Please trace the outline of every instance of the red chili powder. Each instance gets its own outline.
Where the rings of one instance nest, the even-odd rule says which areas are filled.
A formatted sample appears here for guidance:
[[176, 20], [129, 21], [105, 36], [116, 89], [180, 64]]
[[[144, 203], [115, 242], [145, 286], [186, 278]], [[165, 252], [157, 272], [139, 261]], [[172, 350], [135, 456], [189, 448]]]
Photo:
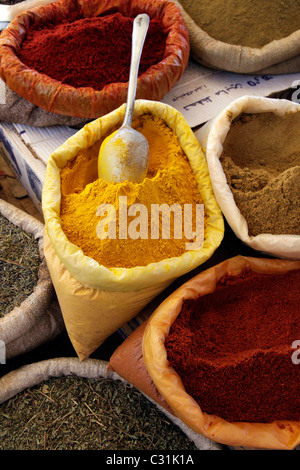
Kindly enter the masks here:
[[[99, 91], [107, 84], [119, 82], [127, 82], [129, 78], [133, 22], [133, 18], [124, 17], [120, 12], [102, 17], [83, 18], [45, 26], [34, 25], [30, 28], [18, 54], [19, 59], [27, 66], [54, 79], [74, 87], [91, 87]], [[163, 59], [167, 35], [164, 31], [161, 19], [153, 18], [150, 22], [140, 62], [139, 75], [145, 72], [149, 67], [158, 63]]]
[[300, 364], [293, 360], [293, 342], [300, 339], [300, 270], [291, 271], [285, 274], [259, 274], [246, 269], [240, 276], [225, 275], [218, 284], [215, 292], [194, 300], [186, 300], [179, 315], [171, 327], [165, 342], [168, 360], [180, 377], [188, 394], [194, 398], [204, 412], [218, 416], [230, 422], [256, 422], [267, 423], [276, 420], [300, 420]]

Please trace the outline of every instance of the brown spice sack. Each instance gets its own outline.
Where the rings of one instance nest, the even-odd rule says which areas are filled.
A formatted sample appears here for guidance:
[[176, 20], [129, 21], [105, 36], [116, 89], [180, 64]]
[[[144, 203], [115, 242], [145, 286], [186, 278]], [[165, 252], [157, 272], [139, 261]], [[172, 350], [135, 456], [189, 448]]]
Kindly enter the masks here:
[[[222, 155], [225, 141], [233, 122], [242, 114], [260, 114], [271, 113], [280, 118], [284, 122], [284, 116], [293, 113], [300, 113], [300, 105], [285, 99], [275, 99], [245, 95], [235, 100], [227, 106], [213, 119], [200, 128], [195, 134], [200, 144], [205, 150], [210, 176], [216, 199], [229, 225], [237, 237], [244, 243], [253, 249], [276, 257], [296, 260], [300, 259], [300, 235], [261, 233], [256, 236], [250, 235], [247, 221], [237, 205], [232, 191], [220, 160]], [[271, 126], [264, 128], [264, 132], [260, 131], [261, 138], [255, 136], [261, 143], [255, 156], [262, 154], [271, 145], [265, 139], [264, 133], [271, 132]], [[277, 156], [277, 150], [285, 138], [285, 133], [290, 130], [282, 128], [274, 137], [277, 142], [274, 152]], [[294, 144], [295, 136], [298, 132], [296, 125], [293, 132], [287, 140], [287, 145]], [[249, 171], [253, 171], [249, 162], [242, 167], [249, 166]], [[297, 150], [296, 146], [289, 154]], [[299, 192], [296, 197], [299, 201]], [[249, 134], [249, 138], [254, 137]]]
[[242, 114], [234, 120], [225, 140], [220, 160], [236, 203], [248, 224], [250, 235], [255, 236], [262, 233], [300, 235], [300, 133], [300, 112], [287, 114], [281, 117], [269, 112], [260, 114]]
[[202, 65], [215, 69], [248, 74], [270, 74], [297, 73], [300, 69], [300, 5], [299, 0], [288, 0], [284, 2], [280, 0], [264, 0], [264, 2], [247, 0], [229, 0], [225, 2], [221, 0], [173, 0], [180, 9], [189, 33], [191, 52], [191, 56]]
[[256, 48], [260, 48], [274, 40], [281, 39], [288, 36], [300, 28], [300, 0], [288, 0], [284, 1], [278, 0], [243, 0], [215, 0], [211, 1], [203, 0], [180, 0], [180, 3], [195, 22], [200, 27], [214, 39], [230, 44], [245, 46]]

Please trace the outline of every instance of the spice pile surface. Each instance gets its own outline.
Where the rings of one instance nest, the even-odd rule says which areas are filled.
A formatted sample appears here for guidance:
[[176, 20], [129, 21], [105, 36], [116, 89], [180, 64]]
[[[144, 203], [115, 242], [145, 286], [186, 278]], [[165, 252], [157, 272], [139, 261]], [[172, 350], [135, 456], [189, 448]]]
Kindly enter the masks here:
[[220, 160], [236, 204], [247, 222], [250, 236], [256, 236], [262, 233], [300, 235], [300, 136], [299, 132], [300, 124], [300, 112], [295, 113], [289, 113], [281, 117], [272, 113], [242, 114], [234, 120], [224, 142], [223, 151]]
[[0, 405], [0, 450], [108, 450], [195, 449], [194, 445], [176, 425], [171, 422], [137, 390], [127, 384], [107, 379], [96, 380], [70, 376], [53, 378], [38, 385], [25, 390]]
[[262, 274], [245, 270], [238, 276], [225, 275], [219, 282], [215, 291], [196, 300], [186, 300], [183, 304], [181, 312], [172, 325], [165, 342], [168, 360], [180, 377], [186, 390], [197, 402], [203, 412], [216, 415], [230, 422], [247, 422], [266, 423], [278, 420], [300, 420], [300, 367], [293, 359], [293, 342], [300, 337], [300, 269], [281, 274]]
[[[46, 26], [32, 25], [22, 43], [18, 56], [25, 65], [62, 83], [77, 87], [90, 87], [96, 90], [100, 90], [110, 83], [127, 82], [129, 78], [133, 18], [125, 17], [120, 13], [116, 13], [107, 16], [64, 20], [61, 24], [50, 24]], [[150, 67], [160, 62], [163, 58], [167, 34], [164, 31], [161, 19], [153, 18], [150, 22], [142, 53], [139, 69], [139, 76]]]
[[[181, 238], [176, 238], [174, 231], [174, 214], [170, 213], [170, 234], [164, 239], [160, 231], [159, 238], [152, 237], [151, 228], [152, 224], [151, 211], [154, 204], [166, 204], [170, 207], [174, 204], [181, 204], [181, 209], [185, 203], [192, 206], [192, 228], [195, 232], [196, 212], [196, 204], [203, 204], [191, 166], [176, 136], [163, 120], [153, 115], [145, 114], [133, 120], [132, 126], [145, 136], [149, 144], [149, 164], [147, 176], [141, 184], [126, 181], [118, 184], [108, 183], [98, 177], [97, 170], [98, 154], [100, 146], [100, 141], [89, 149], [80, 151], [75, 160], [69, 161], [61, 172], [61, 210], [60, 214], [63, 230], [69, 241], [82, 249], [83, 253], [109, 268], [116, 267], [128, 268], [138, 266], [143, 266], [168, 258], [180, 256], [186, 251], [186, 243], [191, 241], [184, 236], [185, 232], [183, 227]], [[102, 218], [96, 215], [98, 207], [103, 204], [111, 204], [116, 212], [117, 233], [120, 228], [120, 196], [126, 196], [128, 207], [138, 203], [144, 207], [148, 215], [146, 233], [142, 236], [142, 222], [137, 229], [141, 234], [137, 239], [128, 236], [123, 239], [117, 234], [115, 239], [108, 236], [101, 240], [97, 234], [97, 225]], [[134, 216], [128, 215], [128, 227], [132, 221], [137, 220]], [[181, 223], [184, 224], [184, 216]]]
[[15, 225], [2, 215], [0, 213], [0, 259], [1, 281], [0, 304], [0, 318], [21, 304], [33, 291], [38, 279], [38, 272], [41, 261], [39, 252], [38, 243], [31, 234], [25, 232]]
[[262, 2], [258, 0], [222, 0], [179, 0], [184, 9], [199, 27], [200, 27], [214, 39], [230, 44], [256, 48], [260, 48], [274, 40], [278, 40], [288, 36], [300, 28], [300, 4], [298, 1], [290, 0], [283, 2], [280, 0], [265, 0]]

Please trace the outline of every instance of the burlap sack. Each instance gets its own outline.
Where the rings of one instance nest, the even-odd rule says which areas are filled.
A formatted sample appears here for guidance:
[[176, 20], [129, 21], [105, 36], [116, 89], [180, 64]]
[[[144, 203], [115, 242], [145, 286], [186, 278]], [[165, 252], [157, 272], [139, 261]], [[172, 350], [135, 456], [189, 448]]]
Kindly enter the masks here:
[[179, 79], [187, 65], [190, 51], [188, 33], [179, 10], [172, 2], [157, 0], [111, 0], [107, 1], [93, 0], [60, 0], [45, 6], [38, 7], [22, 13], [15, 17], [1, 35], [0, 40], [0, 76], [7, 84], [9, 88], [28, 101], [49, 112], [70, 116], [91, 119], [104, 115], [126, 102], [127, 96], [128, 83], [113, 83], [104, 87], [101, 91], [97, 91], [90, 87], [81, 87], [77, 88], [59, 82], [24, 65], [18, 58], [17, 54], [25, 35], [31, 24], [38, 24], [43, 25], [56, 20], [62, 21], [77, 13], [78, 17], [91, 17], [118, 11], [126, 16], [134, 17], [141, 13], [147, 13], [150, 18], [160, 18], [167, 33], [166, 45], [164, 59], [158, 64], [151, 67], [144, 73], [138, 77], [136, 95], [137, 99], [161, 100]]
[[136, 100], [135, 105], [134, 117], [149, 113], [162, 119], [175, 133], [191, 165], [204, 204], [207, 222], [202, 249], [187, 251], [179, 257], [165, 259], [159, 262], [132, 268], [107, 268], [84, 254], [80, 248], [69, 242], [62, 229], [60, 217], [60, 199], [61, 193], [60, 172], [69, 160], [73, 160], [80, 150], [89, 148], [108, 134], [115, 127], [122, 125], [126, 106], [124, 105], [111, 113], [88, 124], [54, 152], [49, 158], [43, 188], [43, 209], [48, 239], [45, 235], [45, 254], [51, 276], [60, 304], [69, 336], [78, 355], [82, 360], [88, 357], [111, 334], [134, 317], [155, 297], [176, 279], [199, 266], [209, 259], [222, 240], [224, 232], [223, 218], [213, 194], [204, 155], [192, 131], [180, 113], [173, 108], [162, 103], [143, 100]]
[[223, 144], [229, 131], [232, 121], [242, 113], [263, 113], [272, 112], [278, 116], [282, 116], [287, 113], [300, 112], [300, 105], [286, 100], [282, 100], [251, 96], [244, 96], [235, 100], [213, 119], [207, 123], [195, 133], [198, 140], [205, 151], [208, 167], [215, 196], [225, 218], [237, 237], [250, 247], [261, 252], [277, 257], [297, 260], [300, 259], [300, 235], [275, 235], [268, 233], [264, 233], [254, 236], [249, 236], [248, 226], [247, 222], [237, 206], [234, 199], [233, 194], [227, 182], [226, 176], [219, 160], [223, 150]]
[[15, 207], [3, 200], [0, 200], [0, 213], [15, 225], [19, 227], [26, 232], [32, 234], [38, 242], [41, 261], [38, 276], [38, 281], [32, 293], [17, 307], [0, 318], [0, 334], [1, 346], [5, 348], [1, 355], [4, 360], [11, 358], [31, 350], [48, 341], [54, 338], [65, 329], [60, 309], [55, 294], [43, 250], [43, 237], [44, 225], [33, 217]]
[[[77, 358], [69, 358], [61, 357], [42, 361], [27, 365], [15, 370], [0, 378], [0, 404], [1, 404], [28, 388], [38, 385], [54, 377], [74, 376], [89, 379], [95, 379], [108, 378], [131, 385], [116, 373], [107, 370], [108, 362], [94, 359], [88, 359], [82, 362]], [[155, 402], [151, 398], [144, 394], [147, 399], [172, 422], [192, 441], [199, 450], [221, 450], [221, 447], [197, 434], [187, 427], [184, 423]]]
[[13, 91], [0, 79], [1, 100], [0, 105], [0, 121], [13, 123], [24, 124], [34, 127], [46, 127], [58, 125], [63, 126], [79, 127], [89, 121], [85, 118], [81, 118], [70, 116], [66, 116], [46, 111], [40, 108], [34, 104], [23, 98]]
[[210, 36], [198, 26], [177, 0], [173, 0], [180, 10], [189, 32], [191, 52], [191, 56], [202, 65], [210, 68], [228, 71], [243, 74], [275, 74], [296, 73], [300, 71], [300, 29], [284, 39], [275, 40], [261, 48], [254, 48], [236, 45], [228, 44], [215, 39]]
[[195, 299], [213, 292], [219, 279], [227, 273], [237, 275], [245, 268], [264, 273], [281, 273], [300, 268], [300, 261], [273, 260], [236, 256], [204, 271], [188, 281], [171, 294], [154, 312], [149, 319], [137, 328], [116, 350], [111, 357], [109, 363], [109, 369], [116, 372], [127, 381], [145, 393], [162, 406], [166, 408], [195, 432], [218, 443], [235, 448], [268, 449], [293, 449], [300, 444], [300, 422], [251, 423], [242, 422], [238, 423], [230, 423], [216, 416], [209, 415], [203, 412], [200, 407], [186, 391], [179, 376], [168, 363], [164, 342], [169, 332], [170, 327], [180, 313], [183, 301], [187, 299]]

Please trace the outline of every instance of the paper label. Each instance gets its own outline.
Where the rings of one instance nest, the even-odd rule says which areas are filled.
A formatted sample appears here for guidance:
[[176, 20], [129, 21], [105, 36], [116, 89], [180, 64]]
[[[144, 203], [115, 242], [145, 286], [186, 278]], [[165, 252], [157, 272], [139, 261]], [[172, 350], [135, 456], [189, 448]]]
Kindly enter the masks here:
[[[180, 80], [164, 98], [163, 102], [172, 106], [182, 113], [182, 114], [192, 128], [204, 123], [213, 118], [234, 100], [244, 95], [267, 96], [274, 92], [285, 90], [294, 86], [296, 89], [296, 84], [300, 82], [300, 73], [295, 74], [277, 75], [244, 75], [219, 71], [209, 71], [203, 67], [193, 64], [192, 69], [185, 72]], [[295, 97], [298, 92], [295, 90]]]

